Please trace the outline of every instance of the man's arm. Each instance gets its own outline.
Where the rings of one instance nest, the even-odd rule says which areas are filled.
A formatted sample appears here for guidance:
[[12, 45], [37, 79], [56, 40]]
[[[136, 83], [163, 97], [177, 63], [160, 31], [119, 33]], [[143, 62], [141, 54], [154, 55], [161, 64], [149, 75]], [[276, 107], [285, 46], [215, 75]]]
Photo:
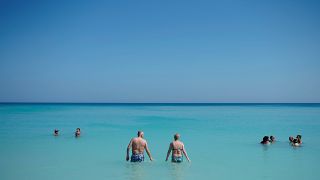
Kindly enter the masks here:
[[129, 152], [132, 145], [132, 139], [131, 139], [127, 147], [126, 160], [127, 162], [129, 159]]
[[147, 143], [146, 141], [145, 148], [147, 153], [151, 161], [153, 161], [153, 159], [151, 155], [150, 151], [148, 147]]
[[183, 149], [183, 154], [184, 154], [188, 161], [188, 162], [192, 162], [191, 161], [188, 156], [186, 151], [184, 145], [181, 147], [183, 147], [182, 151]]
[[172, 150], [172, 143], [170, 143], [169, 147], [166, 158], [166, 162], [168, 160], [168, 156], [169, 157]]

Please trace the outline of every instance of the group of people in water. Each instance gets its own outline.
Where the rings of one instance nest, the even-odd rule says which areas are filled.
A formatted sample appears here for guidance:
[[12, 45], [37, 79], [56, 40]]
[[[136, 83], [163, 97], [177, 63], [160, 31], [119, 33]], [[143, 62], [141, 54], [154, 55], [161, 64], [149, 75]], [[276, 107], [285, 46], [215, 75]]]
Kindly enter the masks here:
[[[291, 145], [296, 147], [301, 145], [302, 143], [302, 137], [301, 135], [297, 135], [295, 139], [293, 136], [291, 136], [289, 137], [289, 141]], [[264, 136], [261, 142], [259, 143], [266, 145], [274, 143], [276, 141], [274, 136], [270, 136], [270, 139], [269, 136]]]
[[[137, 135], [138, 136], [131, 139], [127, 147], [126, 156], [126, 160], [129, 161], [129, 158], [132, 163], [133, 162], [143, 162], [144, 160], [144, 151], [146, 151], [148, 156], [149, 156], [150, 161], [153, 161], [153, 159], [146, 140], [144, 138], [144, 132], [140, 131], [138, 131]], [[185, 156], [188, 161], [188, 162], [192, 162], [188, 156], [183, 143], [180, 139], [180, 134], [176, 133], [174, 136], [174, 140], [170, 143], [166, 158], [167, 162], [170, 155], [171, 153], [171, 162], [178, 163], [184, 162], [183, 161], [183, 155]], [[132, 149], [132, 153], [131, 158], [130, 158], [129, 157], [130, 149]]]
[[[140, 162], [144, 161], [144, 151], [146, 151], [151, 161], [153, 161], [147, 142], [144, 138], [144, 132], [138, 130], [137, 137], [131, 139], [128, 145], [127, 149], [127, 153], [126, 160], [129, 161], [129, 159], [131, 159], [131, 162]], [[190, 163], [191, 161], [188, 156], [183, 143], [180, 139], [180, 134], [178, 134], [178, 133], [174, 135], [174, 141], [170, 143], [166, 158], [167, 162], [170, 155], [171, 154], [172, 154], [171, 159], [172, 162], [179, 163], [183, 162], [183, 154]], [[78, 127], [75, 132], [75, 137], [79, 137], [81, 135], [81, 131]], [[59, 131], [58, 129], [54, 129], [53, 135], [55, 136], [59, 136]], [[130, 149], [132, 149], [132, 153], [131, 158], [129, 156]]]
[[[81, 132], [80, 128], [77, 128], [74, 134], [75, 134], [75, 137], [80, 137], [81, 133]], [[54, 129], [54, 131], [53, 135], [55, 136], [59, 136], [59, 130], [58, 129]]]
[[300, 146], [302, 143], [302, 136], [301, 135], [297, 135], [296, 138], [295, 138], [291, 136], [290, 135], [289, 140], [293, 147], [294, 146]]
[[[150, 161], [153, 161], [153, 159], [146, 140], [144, 138], [144, 132], [140, 131], [138, 131], [137, 135], [138, 136], [131, 139], [127, 147], [126, 156], [126, 161], [137, 162], [143, 162], [144, 160], [144, 151], [146, 151], [148, 156], [149, 156]], [[168, 151], [165, 159], [167, 162], [170, 155], [171, 153], [171, 162], [178, 163], [184, 162], [183, 161], [183, 154], [188, 161], [188, 162], [192, 162], [191, 161], [187, 154], [186, 150], [182, 141], [180, 141], [180, 134], [176, 133], [175, 135], [174, 133], [174, 140], [170, 143]], [[289, 136], [289, 141], [292, 146], [300, 146], [302, 143], [302, 137], [301, 135], [297, 135], [295, 139], [293, 136]], [[274, 136], [264, 136], [261, 142], [260, 143], [264, 145], [272, 144], [272, 143], [276, 142], [276, 140]], [[78, 127], [75, 132], [75, 137], [79, 137], [81, 135], [81, 131]], [[53, 136], [58, 136], [59, 134], [59, 130], [55, 128]], [[130, 155], [129, 157], [130, 152], [130, 148], [132, 153], [130, 158]]]

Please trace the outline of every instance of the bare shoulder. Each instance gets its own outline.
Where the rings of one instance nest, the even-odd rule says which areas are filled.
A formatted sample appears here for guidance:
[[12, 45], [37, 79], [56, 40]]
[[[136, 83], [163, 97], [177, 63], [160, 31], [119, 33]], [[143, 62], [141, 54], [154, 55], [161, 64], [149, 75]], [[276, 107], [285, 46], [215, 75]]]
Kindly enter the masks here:
[[145, 139], [141, 139], [144, 144], [147, 144], [147, 141]]
[[132, 142], [136, 142], [140, 140], [136, 137], [135, 137], [131, 139]]
[[180, 141], [180, 145], [183, 147], [184, 147], [184, 143]]

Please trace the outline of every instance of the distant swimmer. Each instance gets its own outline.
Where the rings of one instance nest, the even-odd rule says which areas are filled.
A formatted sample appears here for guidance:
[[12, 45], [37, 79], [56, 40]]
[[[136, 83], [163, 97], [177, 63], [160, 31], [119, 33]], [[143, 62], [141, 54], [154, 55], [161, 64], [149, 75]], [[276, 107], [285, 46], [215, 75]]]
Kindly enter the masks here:
[[302, 144], [302, 136], [301, 135], [297, 135], [296, 138], [299, 144]]
[[140, 162], [144, 161], [144, 151], [145, 149], [149, 157], [150, 161], [154, 160], [153, 159], [151, 155], [150, 151], [148, 147], [147, 141], [144, 138], [144, 134], [142, 131], [138, 131], [137, 136], [139, 137], [132, 138], [129, 143], [127, 147], [127, 151], [126, 160], [129, 161], [129, 152], [131, 147], [132, 149], [131, 162]]
[[266, 145], [270, 144], [269, 137], [268, 136], [264, 136], [262, 141], [259, 143]]
[[291, 135], [289, 138], [289, 142], [292, 143], [294, 139]]
[[291, 135], [289, 138], [290, 141], [292, 146], [300, 146], [302, 143], [302, 136], [300, 135], [296, 135], [298, 136], [294, 139]]
[[184, 146], [183, 142], [180, 141], [180, 135], [178, 133], [174, 135], [174, 141], [170, 143], [170, 145], [167, 153], [166, 160], [167, 162], [171, 152], [172, 151], [171, 161], [176, 163], [180, 163], [183, 162], [183, 153], [184, 155], [188, 161], [189, 162], [191, 162], [188, 156]]
[[276, 142], [275, 137], [274, 136], [270, 136], [270, 138], [269, 142], [272, 143]]
[[52, 135], [57, 136], [59, 135], [59, 131], [60, 130], [56, 129], [54, 130], [54, 134]]
[[291, 144], [291, 145], [296, 147], [301, 145], [302, 143], [302, 136], [301, 135], [297, 135], [296, 138], [294, 138], [291, 136], [290, 135], [289, 140]]
[[81, 131], [80, 128], [77, 128], [75, 132], [75, 137], [79, 137], [81, 135]]

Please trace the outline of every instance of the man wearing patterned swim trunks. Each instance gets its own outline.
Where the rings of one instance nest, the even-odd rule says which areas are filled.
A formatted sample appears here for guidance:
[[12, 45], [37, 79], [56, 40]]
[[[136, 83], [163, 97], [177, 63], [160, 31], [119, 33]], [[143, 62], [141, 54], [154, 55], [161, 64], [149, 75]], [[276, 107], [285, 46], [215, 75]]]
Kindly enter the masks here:
[[127, 150], [126, 160], [129, 161], [129, 156], [130, 148], [132, 148], [132, 151], [131, 162], [140, 162], [144, 161], [144, 151], [145, 149], [151, 161], [153, 160], [147, 144], [147, 142], [144, 138], [143, 140], [144, 134], [142, 131], [138, 131], [138, 137], [132, 138], [128, 145]]

